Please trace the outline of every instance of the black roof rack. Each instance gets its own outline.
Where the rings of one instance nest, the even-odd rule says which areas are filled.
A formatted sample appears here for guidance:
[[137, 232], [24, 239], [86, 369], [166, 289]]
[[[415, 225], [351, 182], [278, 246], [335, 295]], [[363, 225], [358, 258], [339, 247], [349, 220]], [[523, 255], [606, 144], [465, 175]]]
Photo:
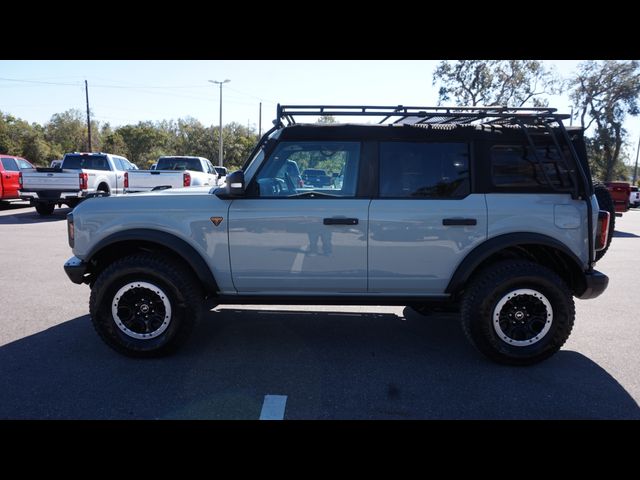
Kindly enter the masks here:
[[275, 126], [285, 127], [284, 120], [289, 126], [296, 123], [295, 117], [308, 116], [338, 116], [381, 117], [378, 124], [432, 125], [436, 124], [463, 125], [514, 125], [539, 126], [569, 118], [570, 114], [559, 114], [555, 108], [539, 107], [516, 108], [506, 107], [445, 107], [395, 106], [356, 106], [334, 105], [278, 105]]

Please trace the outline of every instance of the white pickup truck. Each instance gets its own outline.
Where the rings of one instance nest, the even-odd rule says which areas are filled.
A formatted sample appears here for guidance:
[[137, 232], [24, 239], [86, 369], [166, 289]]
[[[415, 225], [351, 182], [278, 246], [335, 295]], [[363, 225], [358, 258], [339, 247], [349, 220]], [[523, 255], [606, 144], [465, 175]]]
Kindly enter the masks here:
[[124, 193], [126, 177], [125, 172], [135, 170], [136, 166], [123, 157], [102, 152], [92, 153], [73, 152], [64, 155], [61, 166], [57, 168], [37, 168], [21, 172], [19, 179], [19, 195], [21, 199], [28, 200], [40, 215], [51, 215], [56, 205], [60, 206], [64, 204], [73, 208], [82, 200], [93, 194], [107, 195]]
[[127, 182], [126, 193], [144, 192], [163, 189], [196, 186], [217, 186], [219, 176], [210, 161], [204, 157], [186, 156], [163, 156], [158, 159], [155, 169], [149, 170], [139, 170], [127, 172]]

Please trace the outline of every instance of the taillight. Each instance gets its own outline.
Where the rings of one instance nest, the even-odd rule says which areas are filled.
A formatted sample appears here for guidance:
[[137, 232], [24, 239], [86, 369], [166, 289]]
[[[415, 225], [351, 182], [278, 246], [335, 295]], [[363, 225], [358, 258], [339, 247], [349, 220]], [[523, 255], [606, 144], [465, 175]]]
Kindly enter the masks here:
[[128, 188], [129, 186], [128, 172], [125, 172], [124, 175], [124, 188]]
[[18, 181], [20, 186], [24, 185], [23, 184], [23, 179], [22, 172], [19, 172], [19, 174]]
[[607, 211], [600, 210], [598, 214], [597, 230], [596, 237], [596, 243], [595, 250], [598, 251], [603, 250], [606, 246], [608, 241], [609, 227], [610, 217], [610, 213]]
[[70, 212], [67, 216], [68, 238], [68, 242], [70, 247], [73, 248], [74, 246], [74, 238], [75, 234], [74, 227], [73, 214]]
[[84, 190], [88, 189], [88, 174], [86, 173], [79, 173], [79, 184], [80, 190]]
[[183, 186], [185, 187], [189, 187], [191, 184], [191, 177], [189, 173], [188, 172], [184, 172], [183, 175]]

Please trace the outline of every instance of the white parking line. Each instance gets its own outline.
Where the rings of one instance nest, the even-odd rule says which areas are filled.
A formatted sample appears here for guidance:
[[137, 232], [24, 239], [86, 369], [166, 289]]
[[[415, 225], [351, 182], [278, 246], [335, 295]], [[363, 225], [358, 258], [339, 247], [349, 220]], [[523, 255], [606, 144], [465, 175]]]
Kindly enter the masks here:
[[282, 420], [284, 416], [287, 398], [287, 396], [283, 395], [265, 395], [265, 396], [259, 420]]
[[305, 254], [301, 252], [296, 255], [296, 256], [292, 265], [292, 267], [290, 271], [292, 273], [299, 273], [302, 271], [302, 267], [305, 256]]

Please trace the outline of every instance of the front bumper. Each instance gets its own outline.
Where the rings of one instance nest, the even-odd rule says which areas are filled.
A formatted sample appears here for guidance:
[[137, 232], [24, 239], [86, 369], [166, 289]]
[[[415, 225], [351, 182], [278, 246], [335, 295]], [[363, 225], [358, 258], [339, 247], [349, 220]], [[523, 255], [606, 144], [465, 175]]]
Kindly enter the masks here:
[[74, 256], [69, 259], [64, 265], [65, 272], [73, 283], [80, 284], [85, 283], [89, 283], [89, 278], [90, 278], [87, 274], [87, 269], [88, 265], [80, 259]]
[[577, 298], [584, 299], [592, 299], [597, 297], [605, 291], [608, 285], [609, 279], [606, 275], [596, 270], [592, 270], [592, 271], [585, 273], [586, 290]]

